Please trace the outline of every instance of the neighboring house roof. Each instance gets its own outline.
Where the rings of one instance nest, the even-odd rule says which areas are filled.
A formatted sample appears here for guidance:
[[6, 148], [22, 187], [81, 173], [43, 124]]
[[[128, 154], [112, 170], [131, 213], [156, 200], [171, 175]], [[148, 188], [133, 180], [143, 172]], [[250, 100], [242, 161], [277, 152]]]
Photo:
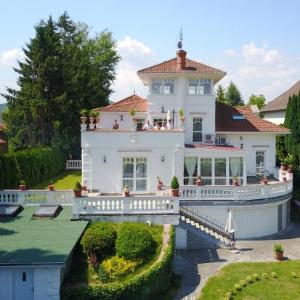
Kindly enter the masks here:
[[288, 129], [265, 120], [259, 117], [252, 112], [251, 107], [247, 106], [241, 106], [233, 107], [223, 103], [216, 102], [216, 131], [219, 132], [269, 132], [288, 133], [289, 131]]
[[147, 112], [147, 100], [139, 96], [134, 94], [124, 99], [114, 103], [108, 106], [100, 108], [99, 108], [94, 109], [100, 112], [127, 112], [132, 109], [138, 112]]
[[289, 97], [299, 93], [300, 91], [300, 80], [298, 80], [295, 84], [279, 96], [273, 100], [267, 103], [266, 106], [261, 109], [261, 112], [276, 111], [282, 110], [286, 110], [288, 104], [289, 98]]
[[214, 73], [216, 74], [218, 73], [223, 75], [223, 77], [226, 73], [224, 71], [217, 69], [196, 61], [186, 58], [185, 61], [185, 67], [181, 69], [177, 69], [177, 58], [173, 58], [173, 59], [168, 60], [158, 64], [142, 69], [138, 71], [138, 74], [147, 73], [184, 73], [191, 74], [189, 73], [206, 74], [210, 74]]
[[88, 224], [87, 220], [78, 222], [71, 221], [72, 215], [72, 207], [65, 206], [58, 216], [53, 219], [40, 219], [32, 220], [32, 215], [36, 210], [38, 206], [26, 206], [22, 212], [18, 216], [13, 219], [7, 220], [0, 220], [0, 226], [1, 230], [0, 239], [1, 250], [0, 261], [0, 265], [27, 265], [64, 264], [68, 258], [85, 229]]

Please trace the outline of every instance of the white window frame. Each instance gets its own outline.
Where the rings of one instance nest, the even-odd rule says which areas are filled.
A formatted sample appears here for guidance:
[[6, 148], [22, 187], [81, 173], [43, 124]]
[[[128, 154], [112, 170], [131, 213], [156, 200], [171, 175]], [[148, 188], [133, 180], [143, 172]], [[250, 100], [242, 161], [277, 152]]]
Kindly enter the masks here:
[[[192, 120], [192, 139], [193, 143], [203, 143], [203, 118], [201, 117], [193, 117]], [[194, 130], [194, 123], [199, 122], [194, 120], [200, 120], [201, 126], [201, 130]], [[195, 141], [194, 138], [194, 133], [200, 133], [201, 135], [201, 141]]]
[[[190, 79], [188, 80], [187, 93], [189, 95], [211, 95], [212, 91], [212, 84], [210, 79]], [[208, 83], [209, 85], [209, 91], [207, 94], [205, 87]], [[191, 86], [195, 87], [193, 93], [191, 88]], [[192, 86], [191, 83], [194, 83]]]
[[[151, 94], [158, 95], [172, 95], [174, 94], [175, 86], [175, 80], [173, 79], [155, 79], [153, 80], [152, 80], [150, 89], [151, 93]], [[153, 84], [156, 82], [156, 83], [160, 83], [158, 90], [156, 92], [153, 88]], [[172, 83], [173, 85], [173, 89], [171, 88], [169, 88], [169, 84], [167, 83]]]
[[[147, 191], [148, 187], [148, 175], [147, 177], [148, 162], [147, 157], [129, 156], [124, 156], [122, 159], [122, 182], [121, 184], [122, 188], [122, 192], [125, 185], [124, 182], [124, 180], [132, 180], [133, 182], [133, 188], [131, 191], [135, 193], [143, 193]], [[144, 162], [146, 165], [146, 176], [144, 177], [137, 177], [137, 164], [141, 162]], [[123, 176], [124, 170], [124, 164], [126, 164], [127, 163], [133, 163], [133, 177], [125, 177]], [[146, 184], [145, 185], [145, 189], [143, 190], [137, 190], [137, 181], [139, 180], [145, 180]]]

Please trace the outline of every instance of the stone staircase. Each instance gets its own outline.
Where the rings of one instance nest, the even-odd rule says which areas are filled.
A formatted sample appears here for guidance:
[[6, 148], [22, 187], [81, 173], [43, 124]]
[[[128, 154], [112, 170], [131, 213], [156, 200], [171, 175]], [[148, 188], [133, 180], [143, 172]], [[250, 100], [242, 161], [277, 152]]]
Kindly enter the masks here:
[[225, 226], [217, 223], [213, 220], [206, 217], [201, 216], [198, 211], [185, 207], [180, 207], [180, 218], [179, 227], [190, 232], [212, 244], [218, 247], [223, 248], [230, 248], [233, 242], [233, 235], [228, 233], [224, 230]]

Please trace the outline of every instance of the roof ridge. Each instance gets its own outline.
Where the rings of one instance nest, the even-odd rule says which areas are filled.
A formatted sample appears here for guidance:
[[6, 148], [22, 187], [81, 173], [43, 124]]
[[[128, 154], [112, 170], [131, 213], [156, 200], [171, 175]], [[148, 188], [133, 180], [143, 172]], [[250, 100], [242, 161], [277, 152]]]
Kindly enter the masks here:
[[138, 70], [137, 73], [144, 71], [150, 68], [157, 67], [161, 65], [172, 61], [172, 60], [176, 60], [178, 58], [174, 57], [176, 58], [169, 59], [164, 61], [160, 63], [155, 64], [145, 68]]

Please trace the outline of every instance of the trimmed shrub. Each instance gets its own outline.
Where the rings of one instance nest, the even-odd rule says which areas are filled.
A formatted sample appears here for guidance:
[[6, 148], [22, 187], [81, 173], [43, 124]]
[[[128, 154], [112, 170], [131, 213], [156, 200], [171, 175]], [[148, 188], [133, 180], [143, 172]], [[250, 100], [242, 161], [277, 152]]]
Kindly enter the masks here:
[[174, 245], [175, 235], [172, 227], [171, 238], [163, 257], [160, 261], [152, 265], [145, 271], [130, 279], [120, 283], [97, 284], [88, 287], [80, 286], [69, 288], [62, 288], [61, 293], [61, 300], [85, 300], [87, 299], [92, 300], [134, 300], [140, 300], [153, 299], [151, 296], [155, 293], [160, 292], [167, 289], [169, 286], [172, 273], [172, 266], [174, 251]]
[[83, 249], [84, 253], [89, 257], [96, 257], [98, 261], [94, 262], [93, 265], [94, 265], [106, 256], [113, 255], [115, 251], [115, 242], [117, 234], [116, 230], [113, 227], [110, 223], [102, 223], [98, 222], [92, 224], [85, 232], [82, 238], [81, 242]]
[[135, 270], [142, 262], [143, 261], [134, 260], [136, 261], [131, 260], [127, 260], [122, 257], [114, 256], [109, 259], [104, 260], [100, 266], [104, 269], [99, 272], [102, 273], [98, 276], [102, 275], [103, 276], [102, 272], [105, 271], [105, 272], [111, 280], [116, 280], [120, 277], [124, 276], [135, 271]]
[[178, 189], [179, 188], [179, 184], [178, 180], [176, 176], [174, 176], [171, 181], [171, 188], [174, 189]]
[[116, 242], [116, 253], [119, 257], [123, 257], [127, 259], [147, 259], [154, 254], [156, 248], [156, 244], [150, 232], [140, 224], [136, 223], [137, 224], [124, 223], [119, 230], [118, 235]]
[[0, 155], [0, 189], [17, 188], [20, 180], [25, 180], [27, 187], [31, 187], [60, 173], [64, 170], [66, 157], [65, 153], [57, 147], [38, 147], [36, 148], [13, 152]]

